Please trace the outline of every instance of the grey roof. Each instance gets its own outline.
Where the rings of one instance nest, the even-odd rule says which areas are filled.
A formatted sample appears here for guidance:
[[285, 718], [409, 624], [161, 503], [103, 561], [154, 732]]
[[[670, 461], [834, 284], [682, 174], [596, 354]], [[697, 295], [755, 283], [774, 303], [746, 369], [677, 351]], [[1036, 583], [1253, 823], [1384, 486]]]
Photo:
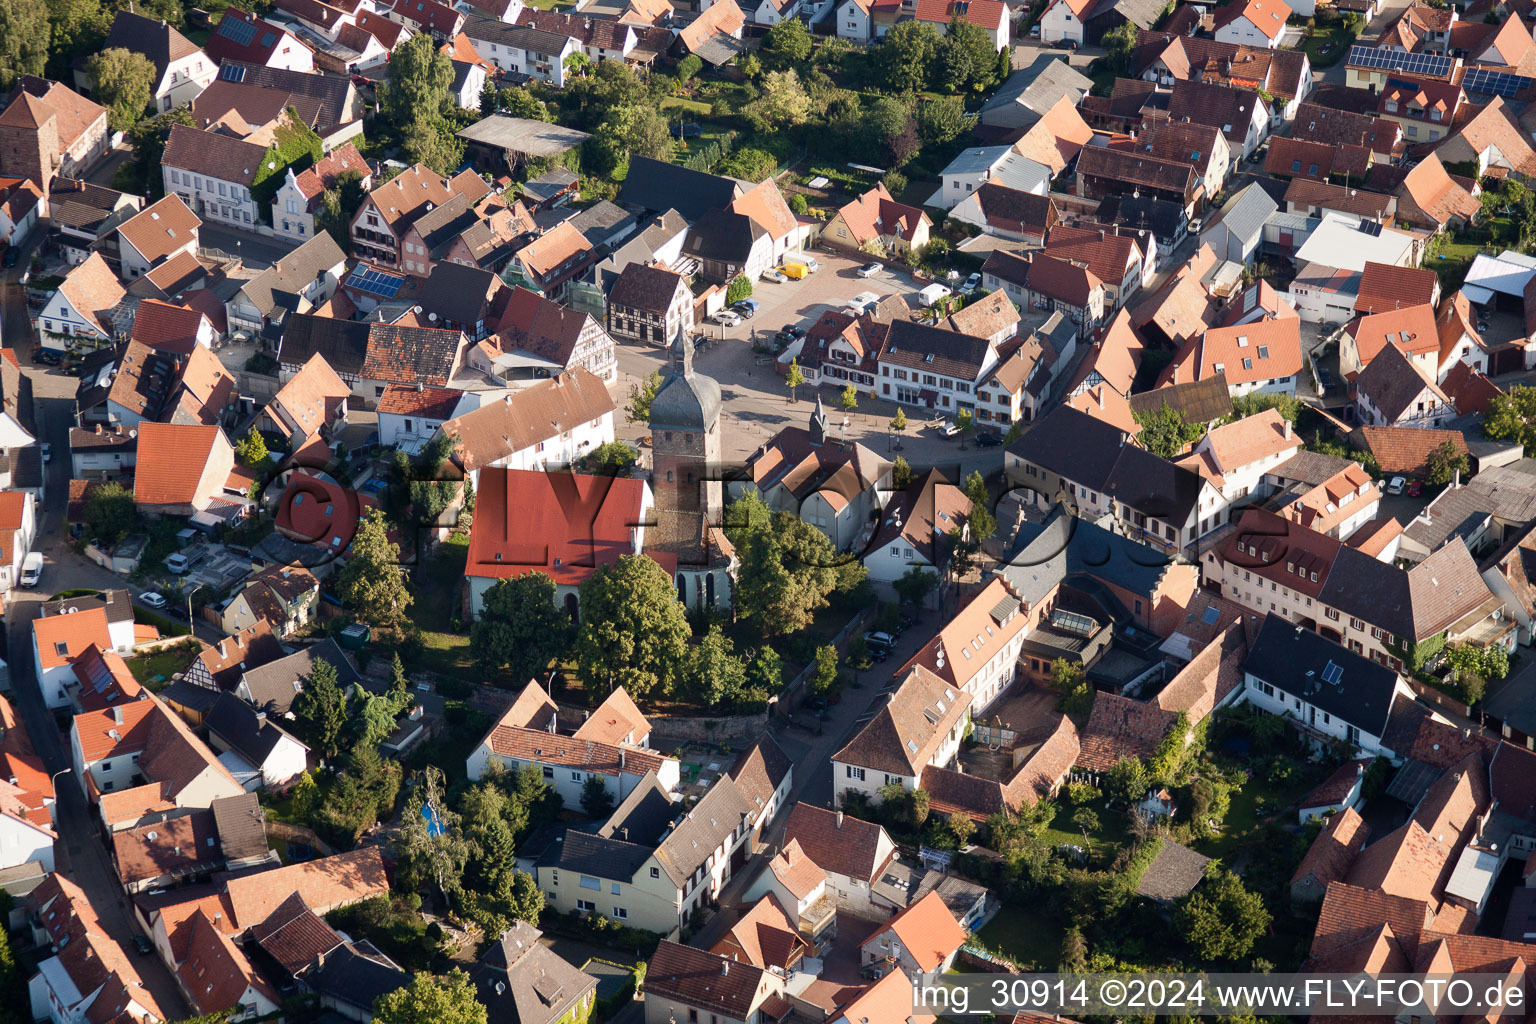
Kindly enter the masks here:
[[[1092, 88], [1092, 81], [1069, 65], [1064, 57], [1041, 55], [1029, 66], [1013, 73], [980, 109], [982, 123], [1023, 127], [1049, 110], [1064, 96], [1069, 97], [1075, 107]], [[1022, 122], [1002, 112], [1012, 113], [1014, 107], [1035, 115]]]
[[1445, 490], [1405, 528], [1405, 533], [1410, 540], [1428, 550], [1438, 549], [1470, 517], [1492, 516], [1510, 523], [1525, 522], [1536, 518], [1536, 478], [1528, 470], [1536, 465], [1536, 460], [1525, 459], [1511, 465], [1486, 469], [1458, 488]]
[[671, 832], [655, 850], [656, 858], [671, 878], [680, 886], [746, 820], [754, 814], [754, 807], [729, 776], [722, 776], [677, 823]]
[[597, 832], [601, 838], [612, 838], [641, 845], [655, 845], [660, 843], [678, 811], [671, 797], [660, 783], [655, 771], [651, 771], [623, 800]]
[[653, 850], [651, 846], [593, 835], [576, 829], [567, 829], [563, 837], [546, 851], [541, 863], [567, 870], [612, 879], [630, 879], [651, 857]]
[[[673, 428], [683, 430], [703, 431], [718, 422], [722, 403], [720, 386], [714, 379], [693, 370], [691, 358], [692, 341], [680, 336], [673, 341], [673, 370], [651, 402], [649, 423], [652, 428]], [[679, 352], [686, 345], [688, 352], [686, 359], [680, 357]]]
[[1261, 234], [1267, 220], [1280, 209], [1277, 203], [1261, 188], [1255, 184], [1246, 187], [1221, 207], [1215, 222], [1224, 225], [1230, 233], [1241, 239], [1251, 239]]
[[135, 619], [129, 591], [125, 589], [109, 589], [95, 594], [89, 594], [42, 603], [42, 615], [64, 614], [73, 611], [86, 611], [99, 608], [105, 609], [109, 622], [131, 622]]
[[470, 969], [479, 1000], [486, 1007], [490, 1021], [522, 1024], [544, 1024], [561, 1019], [597, 985], [597, 981], [539, 942], [540, 930], [520, 920], [490, 946], [480, 962]]
[[[411, 225], [421, 237], [430, 255], [436, 258], [440, 257], [451, 243], [464, 231], [479, 221], [471, 198], [462, 193], [456, 193], [445, 202], [420, 217]], [[446, 265], [438, 262], [437, 266]]]
[[279, 354], [281, 363], [300, 366], [319, 353], [339, 376], [356, 378], [361, 375], [368, 350], [370, 326], [367, 322], [345, 320], [308, 314], [292, 314], [285, 319]]
[[154, 64], [159, 75], [163, 77], [173, 60], [178, 60], [197, 52], [199, 48], [164, 20], [147, 17], [119, 9], [116, 14], [107, 38], [101, 45], [101, 50], [121, 48], [142, 54]]
[[254, 767], [260, 768], [284, 738], [298, 740], [249, 704], [229, 692], [222, 693], [208, 713], [204, 723], [210, 733], [217, 736]]
[[1187, 222], [1185, 210], [1181, 204], [1161, 199], [1131, 195], [1109, 197], [1103, 201], [1096, 212], [1098, 219], [1106, 223], [1151, 231], [1158, 240], [1171, 240]]
[[717, 32], [693, 48], [692, 52], [711, 65], [718, 67], [730, 63], [747, 50], [746, 44], [742, 41]]
[[1303, 450], [1271, 469], [1265, 474], [1314, 486], [1325, 482], [1353, 464], [1351, 459]]
[[237, 796], [212, 799], [210, 807], [219, 835], [220, 847], [229, 862], [263, 858], [269, 853], [264, 822], [264, 815], [256, 793], [245, 793]]
[[578, 212], [557, 208], [539, 211], [534, 216], [535, 223], [547, 230], [563, 222], [569, 223], [595, 248], [603, 245], [626, 228], [632, 230], [635, 219], [634, 214], [606, 200], [600, 201]]
[[1018, 598], [1033, 607], [1061, 583], [1074, 578], [1092, 577], [1134, 594], [1152, 595], [1157, 587], [1167, 566], [1167, 558], [1154, 549], [1100, 527], [1087, 519], [1073, 516], [1063, 508], [1055, 508], [1042, 524], [1022, 524], [1015, 549], [998, 570]]
[[183, 679], [174, 681], [161, 691], [160, 696], [164, 700], [196, 713], [206, 714], [218, 700], [223, 692], [199, 686]]
[[273, 714], [287, 714], [293, 700], [311, 674], [316, 660], [325, 660], [336, 668], [338, 684], [343, 689], [362, 682], [362, 678], [335, 640], [329, 639], [278, 660], [244, 672], [239, 689], [240, 695], [258, 708], [265, 707]]
[[564, 167], [556, 167], [522, 184], [523, 192], [539, 203], [559, 194], [579, 182], [578, 176]]
[[1099, 19], [1113, 13], [1141, 29], [1151, 29], [1161, 16], [1166, 6], [1164, 0], [1099, 0], [1084, 20]]
[[1106, 494], [1138, 512], [1181, 525], [1195, 509], [1202, 481], [1199, 475], [1127, 442], [1122, 430], [1069, 406], [1060, 406], [1044, 417], [1007, 451], [1098, 492]]
[[1319, 599], [1344, 612], [1389, 630], [1398, 637], [1417, 639], [1408, 573], [1395, 566], [1386, 564], [1352, 547], [1343, 545], [1337, 550]]
[[1128, 396], [1127, 400], [1134, 414], [1144, 415], [1158, 412], [1165, 405], [1181, 413], [1188, 423], [1208, 423], [1225, 418], [1233, 412], [1233, 405], [1224, 370], [1201, 380], [1168, 385], [1154, 390]]
[[711, 174], [642, 156], [631, 158], [629, 171], [617, 198], [620, 204], [658, 213], [675, 209], [689, 222], [696, 221], [708, 211], [723, 209], [742, 193], [741, 183], [731, 178]]
[[1370, 399], [1391, 425], [1408, 412], [1420, 394], [1434, 385], [1396, 344], [1388, 344], [1368, 363], [1356, 379], [1357, 393]]
[[341, 125], [354, 119], [353, 106], [356, 102], [356, 91], [347, 75], [318, 74], [245, 63], [226, 59], [220, 63], [219, 79], [268, 89], [284, 91], [295, 96], [306, 97], [314, 107], [313, 126], [322, 137], [329, 135]]
[[1200, 882], [1209, 859], [1167, 838], [1163, 838], [1157, 855], [1142, 875], [1136, 890], [1140, 895], [1167, 902], [1185, 896]]
[[475, 324], [485, 318], [488, 305], [487, 297], [496, 278], [494, 274], [482, 269], [448, 261], [435, 264], [417, 300], [425, 316], [435, 313], [439, 320], [456, 323], [472, 329]]
[[[545, 122], [495, 113], [458, 132], [456, 136], [466, 140], [531, 157], [554, 156], [567, 152], [592, 137], [588, 133]], [[533, 33], [565, 41], [566, 37], [531, 29], [512, 28], [512, 32]], [[558, 53], [558, 48], [542, 52]]]
[[297, 294], [325, 270], [344, 264], [346, 256], [329, 232], [320, 232], [309, 240], [288, 252], [276, 263], [244, 284], [240, 290], [263, 318], [269, 315], [276, 304], [275, 293], [282, 292]]
[[1266, 617], [1244, 663], [1244, 671], [1370, 735], [1380, 737], [1385, 731], [1395, 694], [1397, 673], [1391, 668], [1355, 653], [1310, 629], [1292, 623], [1274, 613]]
[[684, 251], [690, 255], [703, 259], [745, 265], [755, 241], [767, 233], [766, 229], [744, 214], [718, 209], [705, 214], [694, 222], [685, 242]]
[[943, 170], [943, 174], [957, 174], [980, 173], [990, 169], [1012, 152], [1012, 146], [998, 145], [971, 147], [961, 151]]
[[393, 966], [361, 953], [356, 945], [344, 945], [330, 953], [314, 968], [305, 973], [304, 982], [309, 989], [322, 997], [346, 1003], [370, 1014], [378, 998], [411, 984], [411, 975]]

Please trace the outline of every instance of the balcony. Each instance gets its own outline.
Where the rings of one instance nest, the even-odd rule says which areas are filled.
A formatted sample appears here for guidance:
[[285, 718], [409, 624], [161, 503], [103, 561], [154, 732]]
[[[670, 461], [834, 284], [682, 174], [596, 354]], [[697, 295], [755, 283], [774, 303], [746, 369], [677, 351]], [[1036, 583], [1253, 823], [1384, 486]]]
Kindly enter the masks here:
[[[813, 948], [819, 948], [822, 941], [834, 937], [837, 908], [836, 901], [826, 893], [803, 911], [799, 916], [797, 924], [798, 930], [812, 944]], [[833, 930], [828, 934], [829, 928]]]

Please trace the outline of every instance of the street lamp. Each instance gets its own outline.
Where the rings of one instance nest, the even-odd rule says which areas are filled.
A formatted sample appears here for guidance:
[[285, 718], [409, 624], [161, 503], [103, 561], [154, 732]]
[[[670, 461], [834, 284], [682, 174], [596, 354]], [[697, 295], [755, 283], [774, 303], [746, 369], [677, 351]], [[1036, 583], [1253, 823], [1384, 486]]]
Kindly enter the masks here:
[[209, 585], [205, 583], [200, 583], [189, 590], [186, 596], [187, 615], [189, 630], [194, 637], [195, 635], [195, 627], [192, 616], [192, 596], [199, 590]]

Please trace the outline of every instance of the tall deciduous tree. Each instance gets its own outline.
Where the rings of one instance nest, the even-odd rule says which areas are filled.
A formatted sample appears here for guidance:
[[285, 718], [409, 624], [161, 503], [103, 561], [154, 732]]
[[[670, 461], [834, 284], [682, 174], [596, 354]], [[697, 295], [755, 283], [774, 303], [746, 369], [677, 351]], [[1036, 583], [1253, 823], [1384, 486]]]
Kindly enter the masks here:
[[938, 50], [940, 39], [934, 28], [926, 23], [912, 20], [901, 22], [891, 28], [875, 52], [875, 64], [888, 91], [896, 93], [920, 91], [927, 83], [932, 65]]
[[712, 623], [705, 635], [691, 652], [687, 671], [688, 687], [695, 701], [703, 707], [716, 707], [736, 699], [745, 687], [747, 674], [745, 665], [735, 654], [734, 645], [718, 623]]
[[86, 64], [96, 101], [108, 107], [109, 126], [114, 130], [126, 130], [142, 119], [151, 100], [156, 80], [156, 66], [142, 54], [115, 46], [93, 55]]
[[391, 53], [389, 67], [389, 79], [378, 89], [381, 112], [402, 131], [420, 118], [432, 118], [441, 114], [449, 100], [454, 73], [451, 59], [436, 46], [430, 33], [415, 33]]
[[1425, 460], [1427, 482], [1433, 485], [1442, 485], [1450, 483], [1458, 471], [1464, 476], [1470, 473], [1470, 463], [1467, 453], [1454, 442], [1448, 440], [1429, 452]]
[[464, 146], [453, 134], [441, 117], [423, 115], [412, 120], [405, 129], [401, 143], [409, 162], [422, 164], [439, 174], [446, 175], [456, 170], [463, 161]]
[[444, 902], [460, 887], [463, 873], [473, 849], [461, 830], [459, 816], [447, 807], [445, 776], [440, 768], [430, 765], [416, 775], [416, 786], [402, 818], [402, 826], [394, 844], [398, 860], [397, 882], [404, 888], [418, 891], [430, 886]]
[[726, 506], [723, 517], [723, 527], [733, 546], [741, 547], [750, 532], [768, 527], [772, 521], [773, 511], [763, 500], [755, 487], [750, 485]]
[[138, 518], [133, 492], [116, 481], [107, 481], [94, 486], [87, 496], [83, 514], [85, 526], [90, 538], [114, 545], [135, 528]]
[[660, 371], [651, 371], [639, 383], [630, 385], [629, 400], [625, 407], [626, 421], [632, 423], [649, 421], [651, 403], [663, 383]]
[[343, 602], [365, 620], [376, 625], [388, 625], [398, 621], [413, 601], [400, 570], [400, 547], [388, 539], [387, 524], [380, 509], [373, 508], [361, 519], [349, 550], [348, 561], [338, 580], [337, 591]]
[[7, 0], [0, 4], [0, 90], [9, 90], [21, 74], [42, 75], [48, 55], [51, 36], [51, 24], [46, 0]]
[[937, 588], [939, 580], [937, 574], [925, 567], [915, 565], [908, 568], [902, 575], [891, 583], [901, 601], [920, 608], [927, 596]]
[[517, 683], [534, 677], [555, 658], [568, 650], [572, 639], [572, 626], [569, 616], [555, 604], [557, 593], [553, 580], [542, 572], [531, 572], [518, 577], [500, 580], [486, 591], [480, 616], [471, 632], [470, 651], [483, 670], [494, 673], [505, 667]]
[[782, 68], [802, 62], [811, 54], [813, 43], [811, 36], [804, 23], [797, 18], [787, 18], [774, 25], [765, 36], [761, 50], [766, 58]]
[[1240, 879], [1229, 871], [1219, 869], [1208, 872], [1206, 879], [1174, 910], [1174, 924], [1202, 961], [1232, 961], [1246, 955], [1269, 924], [1271, 917], [1259, 895], [1246, 889]]
[[486, 1007], [479, 1002], [469, 976], [461, 969], [439, 977], [424, 973], [416, 974], [409, 985], [379, 997], [373, 1008], [373, 1020], [378, 1024], [420, 1024], [429, 1020], [433, 1024], [488, 1024]]
[[634, 697], [642, 697], [654, 690], [669, 692], [681, 677], [690, 630], [674, 585], [667, 572], [650, 557], [625, 555], [612, 564], [598, 569], [580, 586], [581, 631], [576, 646], [577, 668], [586, 685], [606, 691], [621, 685]]
[[934, 99], [923, 104], [917, 109], [916, 120], [919, 135], [926, 144], [942, 144], [959, 136], [966, 126], [963, 100], [958, 95]]
[[50, 59], [54, 68], [67, 67], [75, 56], [90, 52], [99, 46], [108, 32], [111, 16], [99, 0], [49, 0], [47, 6], [51, 28]]
[[860, 563], [840, 556], [823, 533], [795, 516], [782, 512], [774, 513], [767, 527], [751, 531], [745, 538], [735, 592], [741, 614], [756, 621], [765, 636], [785, 634], [806, 627], [834, 590], [848, 590], [859, 584], [867, 574]]

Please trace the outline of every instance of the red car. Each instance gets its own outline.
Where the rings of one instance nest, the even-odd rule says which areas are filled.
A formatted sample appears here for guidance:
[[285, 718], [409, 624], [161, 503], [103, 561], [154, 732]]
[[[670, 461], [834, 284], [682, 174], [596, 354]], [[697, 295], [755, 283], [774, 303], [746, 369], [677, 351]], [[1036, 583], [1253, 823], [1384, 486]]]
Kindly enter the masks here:
[[1421, 495], [1422, 491], [1422, 485], [1421, 481], [1414, 479], [1408, 486], [1406, 492], [1408, 496], [1417, 497]]

